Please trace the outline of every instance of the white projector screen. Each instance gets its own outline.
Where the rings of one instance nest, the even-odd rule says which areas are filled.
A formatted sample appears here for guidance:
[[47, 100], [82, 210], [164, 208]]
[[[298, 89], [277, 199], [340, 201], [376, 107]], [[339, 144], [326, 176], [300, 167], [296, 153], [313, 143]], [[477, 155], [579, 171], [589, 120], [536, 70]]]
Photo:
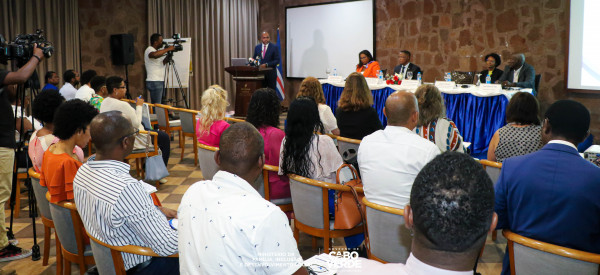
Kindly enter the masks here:
[[600, 41], [600, 35], [598, 35], [598, 26], [600, 26], [600, 1], [596, 0], [571, 0], [570, 16], [568, 74], [567, 89], [600, 90], [600, 53], [599, 49]]
[[327, 67], [332, 71], [336, 69], [338, 75], [345, 77], [355, 70], [358, 62], [358, 53], [363, 50], [369, 50], [374, 55], [374, 31], [373, 4], [372, 0], [365, 0], [323, 4], [286, 8], [286, 65], [287, 77], [294, 77], [303, 78], [309, 76], [325, 79]]

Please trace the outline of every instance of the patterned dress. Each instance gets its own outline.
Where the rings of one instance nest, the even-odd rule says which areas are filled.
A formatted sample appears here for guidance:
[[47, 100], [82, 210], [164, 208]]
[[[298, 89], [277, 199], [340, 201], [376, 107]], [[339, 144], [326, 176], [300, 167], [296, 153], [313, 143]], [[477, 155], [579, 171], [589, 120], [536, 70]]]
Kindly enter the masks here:
[[497, 162], [503, 162], [505, 159], [516, 156], [525, 155], [537, 151], [542, 147], [541, 136], [541, 125], [531, 125], [523, 127], [516, 127], [511, 124], [508, 124], [498, 130], [499, 138], [498, 144], [494, 153], [497, 159]]
[[455, 124], [451, 121], [445, 118], [438, 118], [438, 119], [426, 125], [419, 126], [415, 128], [414, 132], [424, 138], [429, 140], [437, 145], [441, 152], [450, 151], [465, 152], [465, 150], [462, 137], [459, 132]]

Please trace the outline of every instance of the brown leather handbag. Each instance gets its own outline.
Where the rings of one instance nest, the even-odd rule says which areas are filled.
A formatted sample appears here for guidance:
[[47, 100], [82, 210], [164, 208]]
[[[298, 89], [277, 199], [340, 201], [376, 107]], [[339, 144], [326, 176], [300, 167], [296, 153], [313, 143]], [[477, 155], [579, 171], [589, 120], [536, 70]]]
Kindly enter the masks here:
[[[365, 223], [365, 205], [362, 204], [362, 200], [365, 194], [358, 194], [354, 188], [363, 186], [360, 178], [358, 177], [357, 172], [353, 166], [348, 164], [344, 164], [336, 171], [336, 183], [348, 186], [352, 190], [346, 191], [338, 192], [336, 196], [335, 212], [334, 229], [352, 229], [362, 222]], [[344, 167], [348, 167], [352, 173], [353, 179], [347, 182], [343, 183], [340, 180], [340, 172]]]

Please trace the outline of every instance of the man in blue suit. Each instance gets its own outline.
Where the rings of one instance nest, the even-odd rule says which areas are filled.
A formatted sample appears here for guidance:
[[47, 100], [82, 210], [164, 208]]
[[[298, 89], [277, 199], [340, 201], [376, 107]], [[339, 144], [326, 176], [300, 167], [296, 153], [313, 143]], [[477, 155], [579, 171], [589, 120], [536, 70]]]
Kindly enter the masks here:
[[[518, 234], [537, 240], [579, 250], [600, 254], [600, 168], [580, 156], [575, 145], [584, 140], [589, 133], [590, 113], [582, 104], [571, 100], [560, 100], [551, 105], [545, 115], [542, 131], [542, 142], [546, 144], [541, 150], [527, 155], [505, 159], [495, 190], [495, 211], [498, 216], [497, 229], [509, 229]], [[509, 255], [507, 250], [504, 259], [502, 274], [510, 274]]]
[[522, 54], [515, 54], [508, 58], [507, 64], [509, 64], [505, 67], [504, 72], [501, 76], [496, 82], [502, 84], [503, 87], [514, 87], [529, 88], [533, 89], [533, 94], [535, 95], [538, 93], [535, 89], [535, 69], [529, 64], [525, 62], [525, 56]]
[[276, 44], [270, 43], [270, 36], [268, 32], [263, 32], [261, 35], [261, 43], [256, 46], [252, 57], [254, 58], [258, 57], [261, 63], [260, 67], [265, 68], [269, 67], [273, 69], [265, 73], [265, 79], [263, 82], [263, 87], [269, 87], [276, 91], [276, 66], [281, 63], [281, 58], [279, 49]]

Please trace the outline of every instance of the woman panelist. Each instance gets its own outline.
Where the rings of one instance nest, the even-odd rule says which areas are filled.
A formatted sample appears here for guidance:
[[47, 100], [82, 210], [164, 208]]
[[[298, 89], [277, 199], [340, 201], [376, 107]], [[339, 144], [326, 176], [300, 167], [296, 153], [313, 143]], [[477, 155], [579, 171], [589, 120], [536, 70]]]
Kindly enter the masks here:
[[363, 74], [364, 77], [377, 77], [377, 73], [380, 69], [380, 66], [378, 62], [374, 60], [374, 59], [371, 53], [367, 50], [364, 50], [359, 53], [359, 62], [357, 66], [356, 72]]

